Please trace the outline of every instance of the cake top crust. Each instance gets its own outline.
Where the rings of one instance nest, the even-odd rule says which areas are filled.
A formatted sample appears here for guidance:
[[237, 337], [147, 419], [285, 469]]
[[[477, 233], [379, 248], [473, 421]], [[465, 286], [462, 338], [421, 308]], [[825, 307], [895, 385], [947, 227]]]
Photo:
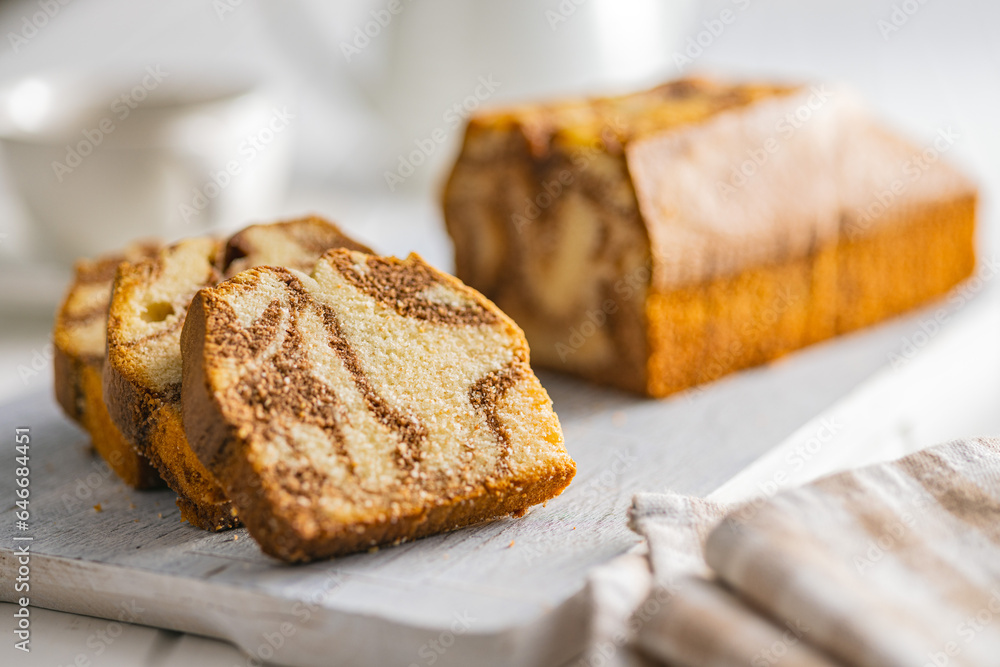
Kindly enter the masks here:
[[598, 142], [604, 150], [615, 151], [634, 140], [709, 118], [721, 112], [746, 106], [762, 99], [790, 94], [799, 87], [764, 84], [728, 84], [701, 78], [685, 78], [660, 85], [644, 91], [624, 95], [522, 105], [478, 114], [469, 121], [469, 132], [516, 127], [523, 131], [534, 154], [545, 154], [551, 145], [590, 146]]

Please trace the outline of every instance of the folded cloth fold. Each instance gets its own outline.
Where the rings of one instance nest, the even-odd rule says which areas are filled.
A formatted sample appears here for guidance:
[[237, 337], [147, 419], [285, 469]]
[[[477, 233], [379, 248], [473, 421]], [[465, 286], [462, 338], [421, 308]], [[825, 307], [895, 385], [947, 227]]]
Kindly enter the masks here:
[[730, 508], [672, 494], [640, 494], [634, 499], [630, 525], [648, 540], [659, 611], [640, 626], [635, 644], [648, 654], [675, 665], [744, 665], [971, 666], [1000, 666], [1000, 439], [968, 439], [937, 446], [895, 461], [835, 475], [765, 499]]

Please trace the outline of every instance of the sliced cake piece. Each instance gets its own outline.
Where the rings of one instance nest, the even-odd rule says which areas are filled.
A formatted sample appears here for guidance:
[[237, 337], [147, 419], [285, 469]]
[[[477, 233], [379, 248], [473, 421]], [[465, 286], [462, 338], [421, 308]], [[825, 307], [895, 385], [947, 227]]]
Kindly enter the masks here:
[[462, 150], [445, 189], [444, 213], [456, 250], [456, 275], [491, 299], [524, 328], [536, 363], [653, 396], [664, 396], [896, 315], [944, 294], [973, 271], [976, 186], [942, 158], [954, 140], [945, 130], [920, 147], [884, 128], [847, 91], [821, 86], [756, 85], [688, 79], [622, 97], [548, 103], [479, 113], [469, 121]]
[[164, 484], [153, 466], [134, 450], [108, 416], [102, 389], [102, 369], [104, 365], [108, 311], [115, 272], [120, 263], [139, 261], [155, 254], [160, 246], [154, 242], [130, 245], [119, 254], [103, 256], [94, 260], [84, 259], [77, 262], [74, 271], [74, 278], [57, 314], [53, 331], [55, 390], [57, 400], [67, 415], [78, 423], [89, 433], [93, 447], [115, 473], [127, 484], [136, 489], [160, 488]]
[[308, 561], [436, 533], [494, 517], [516, 515], [561, 493], [576, 473], [549, 398], [529, 366], [529, 349], [520, 329], [487, 299], [450, 276], [438, 273], [414, 254], [404, 261], [336, 249], [323, 256], [310, 276], [270, 266], [246, 271], [216, 287], [201, 290], [193, 302], [183, 332], [184, 365], [183, 402], [185, 429], [196, 453], [222, 483], [246, 526], [265, 552], [287, 561]]
[[187, 239], [164, 249], [148, 260], [120, 266], [115, 281], [107, 329], [108, 359], [104, 374], [104, 390], [111, 418], [138, 451], [147, 457], [178, 496], [177, 502], [184, 518], [194, 525], [209, 530], [220, 530], [238, 525], [238, 519], [224, 491], [191, 450], [183, 432], [180, 407], [181, 365], [180, 333], [190, 301], [200, 288], [212, 285], [245, 268], [266, 263], [309, 270], [326, 249], [337, 247], [367, 249], [344, 235], [336, 226], [315, 217], [288, 222], [248, 227], [225, 242], [211, 238]]

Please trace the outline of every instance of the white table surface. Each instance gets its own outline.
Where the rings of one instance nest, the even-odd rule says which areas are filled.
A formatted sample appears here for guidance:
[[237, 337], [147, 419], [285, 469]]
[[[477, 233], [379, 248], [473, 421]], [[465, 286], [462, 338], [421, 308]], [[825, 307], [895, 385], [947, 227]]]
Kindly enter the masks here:
[[[951, 125], [959, 130], [959, 142], [950, 155], [983, 185], [982, 254], [995, 257], [1000, 251], [1000, 236], [992, 204], [1000, 184], [1000, 124], [995, 123], [1000, 99], [1000, 43], [994, 35], [1000, 8], [994, 3], [965, 0], [926, 4], [899, 30], [883, 40], [877, 21], [890, 18], [892, 1], [805, 2], [792, 0], [754, 0], [696, 62], [697, 69], [839, 80], [854, 85], [877, 110], [919, 140], [932, 138], [937, 129]], [[812, 473], [901, 453], [909, 448], [931, 443], [920, 439], [969, 435], [968, 428], [990, 428], [989, 415], [935, 410], [934, 386], [942, 380], [942, 364], [934, 350], [951, 346], [943, 336], [927, 347], [926, 361], [910, 363], [902, 381], [897, 373], [875, 372], [888, 364], [887, 352], [898, 348], [917, 325], [898, 323], [856, 336], [858, 366], [841, 377], [802, 381], [800, 401], [776, 407], [787, 411], [788, 432], [775, 440], [775, 446], [787, 446], [826, 413], [854, 415], [850, 441], [867, 443], [855, 459], [818, 462]], [[110, 645], [99, 638], [109, 631], [109, 621], [39, 609], [33, 610], [34, 650], [29, 656], [14, 653], [7, 639], [0, 646], [0, 663], [44, 666], [70, 664], [79, 656], [95, 665], [243, 665], [247, 658], [222, 642], [139, 626], [126, 626]], [[402, 254], [414, 248], [442, 267], [449, 263], [447, 242], [434, 222], [436, 213], [428, 201], [393, 203], [380, 192], [372, 196], [316, 194], [315, 186], [303, 186], [288, 204], [288, 213], [315, 210], [335, 218], [382, 251]], [[45, 356], [49, 322], [46, 317], [4, 312], [0, 345], [0, 402], [30, 390], [42, 377], [18, 372], [19, 367], [29, 367], [36, 352]], [[900, 415], [862, 409], [875, 396], [893, 406], [893, 387], [901, 383], [912, 390], [898, 401], [924, 401], [927, 407], [905, 417], [912, 439], [886, 436], [887, 423]], [[736, 497], [773, 473], [775, 460], [758, 462], [728, 489]], [[965, 376], [946, 363], [952, 374], [947, 381], [961, 392], [965, 378], [969, 392], [983, 377], [981, 367]], [[0, 57], [0, 72], [8, 74], [32, 67], [31, 59], [6, 56]], [[780, 362], [805, 369], [818, 352], [808, 352]], [[997, 291], [987, 289], [977, 303], [983, 310], [998, 307]], [[702, 14], [710, 19], [731, 1], [706, 2]], [[7, 9], [3, 29], [21, 17]], [[0, 617], [11, 618], [11, 605], [0, 605]], [[720, 415], [720, 419], [753, 418], [749, 415]], [[708, 391], [726, 390], [726, 380]], [[871, 379], [852, 396], [852, 387]], [[41, 374], [52, 371], [42, 362]], [[931, 388], [919, 392], [920, 382]], [[26, 12], [34, 3], [23, 3]]]

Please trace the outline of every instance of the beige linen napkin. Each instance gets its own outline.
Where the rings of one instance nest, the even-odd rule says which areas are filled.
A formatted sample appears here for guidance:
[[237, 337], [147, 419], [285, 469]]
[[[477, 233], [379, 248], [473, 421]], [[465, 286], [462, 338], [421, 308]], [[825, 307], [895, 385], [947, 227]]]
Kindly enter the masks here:
[[840, 474], [733, 509], [678, 495], [644, 494], [635, 497], [631, 526], [648, 539], [655, 585], [648, 601], [657, 600], [657, 609], [638, 625], [636, 644], [647, 654], [676, 665], [784, 665], [933, 666], [1000, 666], [1000, 439], [969, 439], [938, 446], [893, 462]]

